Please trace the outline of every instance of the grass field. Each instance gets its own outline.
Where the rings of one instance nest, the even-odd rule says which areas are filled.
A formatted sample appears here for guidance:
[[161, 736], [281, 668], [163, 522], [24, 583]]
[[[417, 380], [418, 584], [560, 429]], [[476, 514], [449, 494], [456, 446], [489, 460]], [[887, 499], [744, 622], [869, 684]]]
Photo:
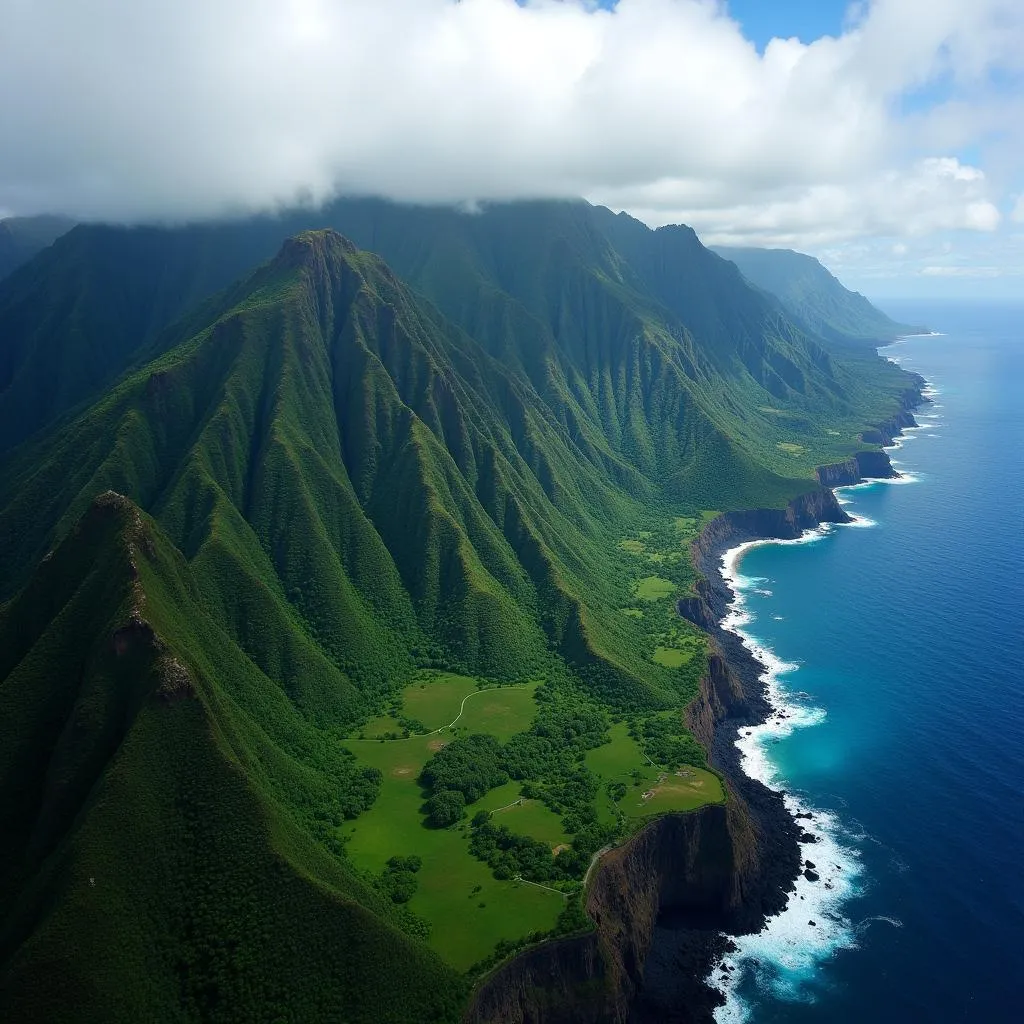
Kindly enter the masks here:
[[533, 799], [522, 799], [511, 806], [496, 811], [493, 816], [494, 823], [505, 826], [514, 832], [531, 836], [548, 844], [553, 848], [569, 842], [570, 838], [564, 831], [561, 818], [540, 801]]
[[479, 688], [479, 682], [473, 678], [449, 673], [430, 673], [406, 688], [403, 694], [403, 710], [406, 717], [419, 720], [430, 730], [441, 728], [450, 724], [458, 716], [464, 699]]
[[[628, 819], [637, 820], [659, 813], [691, 810], [708, 803], [722, 802], [724, 795], [719, 778], [707, 770], [689, 767], [680, 769], [680, 774], [664, 772], [650, 763], [629, 733], [626, 723], [617, 723], [610, 728], [611, 742], [588, 752], [585, 760], [589, 769], [601, 777], [603, 783], [598, 800], [598, 810], [602, 820], [612, 822], [620, 812]], [[627, 786], [626, 794], [617, 804], [608, 796], [606, 785], [610, 782], [621, 782]]]
[[692, 651], [660, 646], [655, 649], [652, 657], [655, 662], [669, 668], [676, 668], [688, 663], [693, 656]]
[[392, 715], [382, 715], [370, 719], [360, 731], [366, 739], [378, 739], [389, 734], [402, 733], [402, 727]]
[[668, 580], [655, 576], [650, 576], [639, 580], [635, 587], [634, 593], [638, 599], [646, 601], [655, 601], [669, 596], [675, 589], [675, 584]]
[[719, 778], [707, 770], [690, 767], [671, 773], [661, 773], [637, 795], [641, 787], [630, 790], [619, 806], [628, 817], [635, 818], [672, 811], [682, 811], [691, 810], [709, 803], [721, 803], [724, 799], [724, 793]]
[[494, 736], [503, 742], [515, 734], [529, 728], [536, 713], [535, 694], [538, 684], [530, 683], [520, 687], [489, 688], [474, 694], [466, 700], [462, 713], [455, 727], [455, 731], [460, 734], [486, 733]]
[[534, 695], [537, 684], [479, 690], [476, 680], [451, 674], [435, 674], [413, 683], [404, 693], [403, 714], [435, 729], [450, 724], [464, 708], [454, 729], [397, 740], [347, 740], [346, 744], [362, 763], [381, 769], [384, 778], [374, 807], [341, 828], [351, 861], [361, 869], [380, 874], [390, 856], [417, 854], [422, 860], [417, 890], [407, 906], [433, 926], [428, 944], [460, 971], [481, 959], [500, 941], [552, 928], [565, 903], [559, 895], [529, 884], [495, 880], [491, 868], [468, 852], [468, 821], [479, 809], [494, 810], [501, 824], [555, 846], [567, 840], [559, 817], [538, 801], [526, 800], [519, 806], [520, 783], [512, 782], [493, 790], [467, 809], [467, 821], [451, 829], [426, 828], [421, 808], [425, 796], [417, 780], [426, 761], [456, 733], [488, 732], [502, 740], [530, 726], [536, 710]]

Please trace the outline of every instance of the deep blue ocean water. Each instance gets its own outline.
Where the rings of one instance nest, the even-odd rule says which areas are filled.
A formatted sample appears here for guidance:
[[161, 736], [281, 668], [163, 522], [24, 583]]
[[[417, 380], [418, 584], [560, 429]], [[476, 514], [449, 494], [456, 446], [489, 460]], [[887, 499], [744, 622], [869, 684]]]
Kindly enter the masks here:
[[806, 824], [822, 841], [804, 849], [822, 878], [801, 882], [788, 910], [764, 934], [742, 942], [725, 1019], [767, 1022], [996, 1022], [1024, 1020], [1024, 678], [1024, 305], [890, 306], [886, 310], [904, 320], [926, 323], [943, 336], [907, 338], [882, 352], [923, 375], [935, 386], [934, 406], [920, 409], [922, 427], [890, 455], [910, 483], [874, 484], [840, 492], [848, 511], [868, 521], [860, 527], [839, 527], [808, 543], [755, 546], [740, 558], [736, 572], [741, 591], [740, 628], [770, 659], [786, 714], [744, 740], [750, 771], [773, 779], [814, 816]]

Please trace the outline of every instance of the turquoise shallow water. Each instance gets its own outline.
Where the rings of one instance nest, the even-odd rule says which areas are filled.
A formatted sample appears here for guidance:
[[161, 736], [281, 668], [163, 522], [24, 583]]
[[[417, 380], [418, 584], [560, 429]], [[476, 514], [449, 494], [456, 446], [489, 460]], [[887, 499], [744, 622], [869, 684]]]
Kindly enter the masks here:
[[735, 571], [742, 597], [735, 621], [772, 665], [783, 715], [743, 740], [749, 770], [791, 793], [793, 807], [815, 815], [806, 823], [819, 842], [805, 848], [821, 878], [801, 883], [788, 911], [763, 934], [743, 941], [735, 959], [737, 979], [720, 1019], [760, 1022], [1017, 1021], [1024, 1015], [1018, 990], [1024, 966], [1024, 306], [946, 306], [887, 309], [902, 319], [928, 323], [943, 336], [906, 339], [883, 352], [927, 377], [936, 389], [934, 405], [921, 410], [922, 427], [890, 454], [909, 482], [873, 484], [840, 492], [849, 510], [866, 522], [832, 530], [808, 543], [758, 546], [743, 554]]

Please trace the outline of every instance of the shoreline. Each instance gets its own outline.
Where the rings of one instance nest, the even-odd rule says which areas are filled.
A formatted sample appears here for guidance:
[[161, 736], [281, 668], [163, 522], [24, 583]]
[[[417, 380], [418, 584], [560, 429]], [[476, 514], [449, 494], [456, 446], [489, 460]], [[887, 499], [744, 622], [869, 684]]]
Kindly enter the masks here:
[[[751, 620], [746, 612], [740, 564], [748, 550], [770, 544], [791, 545], [813, 543], [825, 538], [837, 526], [871, 526], [873, 521], [843, 512], [843, 518], [823, 518], [787, 535], [726, 529], [708, 543], [702, 534], [693, 545], [694, 563], [701, 575], [697, 598], [680, 601], [679, 612], [706, 630], [741, 683], [744, 701], [715, 723], [709, 758], [743, 794], [759, 787], [779, 799], [761, 803], [760, 814], [783, 815], [790, 829], [776, 821], [777, 833], [795, 834], [790, 843], [796, 854], [796, 868], [784, 891], [781, 907], [763, 913], [757, 927], [743, 932], [722, 933], [721, 959], [710, 962], [703, 980], [706, 987], [716, 994], [715, 1021], [730, 1022], [746, 1020], [743, 1006], [730, 994], [743, 974], [742, 960], [757, 962], [756, 939], [769, 940], [770, 922], [781, 922], [800, 900], [809, 913], [802, 929], [815, 928], [815, 936], [832, 949], [853, 943], [849, 923], [833, 910], [852, 896], [860, 868], [857, 852], [846, 848], [838, 837], [841, 823], [831, 814], [804, 805], [785, 789], [785, 782], [765, 754], [765, 738], [775, 739], [821, 721], [826, 713], [786, 690], [779, 681], [798, 666], [787, 664], [742, 628]], [[841, 479], [827, 487], [840, 511], [845, 504], [841, 492], [876, 485], [913, 483], [917, 478], [896, 468], [888, 453], [899, 450], [918, 431], [926, 431], [931, 424], [918, 423], [911, 411], [930, 404], [937, 392], [931, 383], [921, 378], [913, 396], [905, 394], [903, 409], [892, 421], [877, 428], [882, 435], [881, 451], [867, 452], [872, 469], [881, 454], [889, 473], [849, 478], [850, 463], [818, 468], [818, 479], [823, 484], [839, 470]], [[800, 960], [792, 934], [777, 936], [792, 961]], [[736, 940], [748, 939], [746, 951]], [[763, 841], [771, 843], [771, 836], [762, 834]]]
[[709, 635], [708, 663], [698, 694], [684, 710], [686, 723], [722, 779], [728, 800], [690, 813], [662, 815], [596, 860], [584, 900], [593, 929], [526, 948], [475, 985], [463, 1018], [464, 1024], [530, 1020], [579, 1024], [630, 1019], [635, 1024], [711, 1024], [729, 1010], [722, 980], [738, 973], [730, 956], [740, 951], [735, 940], [759, 934], [785, 911], [798, 886], [812, 884], [801, 845], [818, 839], [806, 830], [825, 821], [801, 810], [786, 791], [769, 786], [745, 770], [742, 738], [771, 720], [777, 709], [766, 681], [771, 653], [749, 648], [728, 621], [735, 598], [722, 560], [732, 550], [775, 541], [806, 543], [809, 531], [821, 532], [823, 524], [871, 525], [845, 512], [835, 489], [881, 480], [901, 481], [885, 449], [895, 447], [903, 430], [920, 427], [910, 411], [930, 401], [926, 379], [914, 373], [913, 382], [898, 395], [899, 407], [892, 417], [860, 434], [865, 448], [841, 463], [817, 469], [817, 483], [782, 507], [726, 512], [709, 521], [689, 546], [699, 576], [692, 595], [677, 601], [677, 612]]

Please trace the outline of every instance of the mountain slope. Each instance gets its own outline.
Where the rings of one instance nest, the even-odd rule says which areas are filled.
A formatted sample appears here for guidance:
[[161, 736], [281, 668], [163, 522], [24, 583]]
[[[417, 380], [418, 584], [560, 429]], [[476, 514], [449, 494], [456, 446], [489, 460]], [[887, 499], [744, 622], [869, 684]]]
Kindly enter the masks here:
[[[401, 934], [383, 901], [365, 882], [317, 846], [282, 802], [282, 784], [315, 800], [312, 770], [289, 757], [280, 726], [276, 741], [260, 729], [253, 713], [263, 701], [266, 721], [288, 709], [273, 699], [275, 688], [207, 617], [188, 567], [152, 521], [127, 500], [110, 492], [96, 499], [15, 600], [0, 609], [0, 705], [3, 709], [0, 748], [0, 890], [6, 910], [0, 937], [0, 1011], [7, 1020], [238, 1020], [325, 1019], [410, 1021], [454, 1018], [461, 986], [440, 960]], [[322, 797], [338, 784], [338, 772], [321, 780]], [[393, 985], [389, 968], [401, 960], [404, 982]], [[246, 689], [259, 695], [241, 709]]]
[[52, 216], [36, 216], [34, 217], [12, 217], [0, 219], [0, 279], [4, 278], [49, 245], [56, 239], [72, 228], [73, 222], [64, 217]]
[[736, 264], [749, 281], [777, 297], [789, 314], [813, 332], [833, 341], [878, 344], [891, 341], [902, 334], [921, 332], [922, 328], [896, 322], [875, 307], [862, 295], [847, 289], [815, 258], [792, 250], [736, 247], [714, 247], [714, 252]]
[[[584, 203], [521, 203], [492, 206], [475, 215], [442, 208], [404, 207], [380, 201], [344, 199], [319, 211], [297, 211], [278, 217], [171, 229], [80, 226], [0, 287], [0, 454], [106, 387], [128, 368], [186, 338], [211, 312], [201, 303], [273, 255], [287, 236], [308, 228], [333, 227], [380, 256], [405, 280], [508, 367], [524, 374], [542, 396], [552, 389], [566, 393], [575, 407], [573, 415], [628, 449], [628, 458], [649, 458], [661, 439], [634, 426], [623, 412], [625, 363], [632, 339], [643, 336], [645, 354], [652, 344], [692, 382], [692, 399], [749, 455], [779, 424], [758, 411], [762, 406], [793, 405], [795, 413], [859, 419], [860, 428], [887, 415], [885, 400], [866, 402], [816, 341], [682, 227], [652, 231], [636, 221]], [[733, 415], [738, 387], [752, 419]]]
[[[152, 511], [208, 583], [207, 599], [255, 652], [265, 636], [292, 636], [294, 620], [330, 661], [309, 672], [305, 647], [288, 656], [260, 650], [261, 663], [315, 713], [351, 725], [368, 695], [384, 692], [412, 671], [411, 648], [440, 642], [450, 663], [484, 675], [515, 676], [544, 659], [549, 642], [587, 662], [595, 638], [580, 633], [581, 593], [609, 604], [628, 596], [604, 581], [620, 530], [657, 491], [601, 438], [589, 445], [585, 430], [571, 433], [572, 410], [545, 404], [531, 388], [413, 297], [376, 259], [357, 252], [336, 234], [301, 235], [245, 284], [245, 296], [192, 338], [132, 375], [74, 422], [13, 457], [0, 490], [4, 562], [10, 586], [69, 526], [98, 492], [113, 487]], [[664, 702], [658, 686], [670, 674], [634, 667], [626, 675], [641, 701]], [[616, 664], [633, 660], [620, 624], [602, 629]], [[274, 579], [269, 592], [245, 582]]]

